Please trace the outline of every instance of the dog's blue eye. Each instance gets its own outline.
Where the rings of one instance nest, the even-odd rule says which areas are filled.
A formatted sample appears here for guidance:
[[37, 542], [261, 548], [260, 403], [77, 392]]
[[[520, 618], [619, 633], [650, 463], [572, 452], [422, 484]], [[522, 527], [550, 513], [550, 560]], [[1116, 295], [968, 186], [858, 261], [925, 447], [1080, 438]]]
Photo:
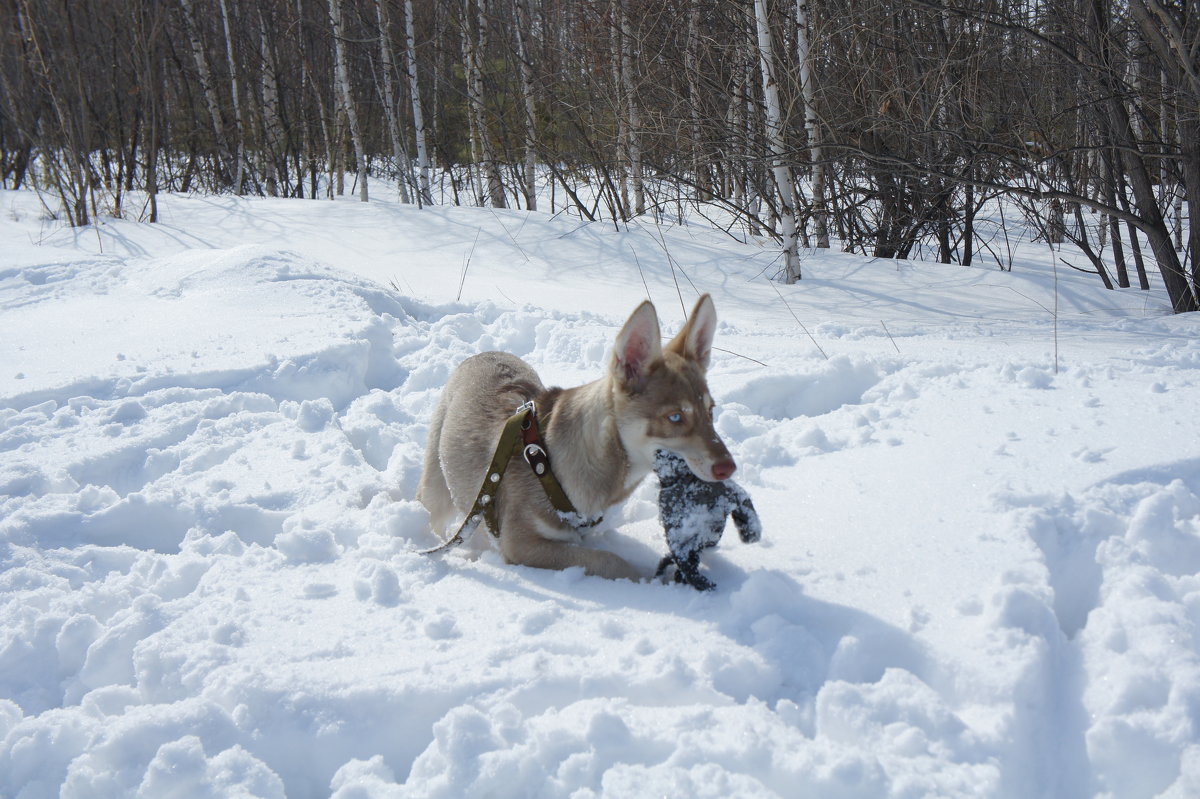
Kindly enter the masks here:
[[675, 424], [681, 423], [683, 421], [683, 417], [682, 413], [676, 412], [671, 414], [667, 417], [669, 421]]

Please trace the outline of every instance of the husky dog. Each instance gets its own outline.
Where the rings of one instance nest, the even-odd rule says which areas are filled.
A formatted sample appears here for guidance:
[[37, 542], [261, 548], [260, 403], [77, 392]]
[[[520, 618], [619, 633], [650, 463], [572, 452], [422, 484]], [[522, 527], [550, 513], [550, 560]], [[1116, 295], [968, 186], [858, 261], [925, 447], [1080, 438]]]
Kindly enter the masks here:
[[[617, 336], [607, 372], [596, 381], [574, 388], [545, 388], [534, 369], [514, 355], [491, 351], [468, 358], [452, 372], [432, 419], [417, 497], [429, 511], [434, 529], [445, 529], [455, 516], [469, 513], [485, 479], [505, 423], [525, 402], [535, 402], [552, 471], [581, 518], [597, 518], [612, 505], [626, 498], [651, 470], [659, 448], [679, 454], [696, 476], [712, 482], [730, 478], [737, 467], [712, 423], [713, 402], [705, 380], [717, 321], [713, 302], [707, 294], [700, 297], [682, 330], [663, 348], [657, 314], [651, 302], [645, 301], [632, 313]], [[589, 574], [610, 578], [640, 579], [648, 576], [614, 553], [582, 546], [579, 529], [552, 505], [535, 474], [522, 464], [513, 463], [494, 494], [499, 551], [508, 563], [553, 569], [581, 566]]]

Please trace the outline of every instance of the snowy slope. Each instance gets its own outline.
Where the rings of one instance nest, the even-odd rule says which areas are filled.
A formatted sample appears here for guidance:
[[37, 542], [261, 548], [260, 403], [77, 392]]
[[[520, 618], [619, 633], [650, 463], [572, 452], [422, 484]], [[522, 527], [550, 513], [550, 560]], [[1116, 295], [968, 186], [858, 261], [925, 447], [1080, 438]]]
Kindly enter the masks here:
[[[1200, 417], [1195, 413], [1200, 350], [1195, 318], [1167, 316], [1163, 292], [1104, 292], [1093, 278], [1049, 264], [1071, 256], [1011, 237], [1013, 272], [808, 253], [800, 285], [771, 285], [772, 253], [708, 229], [589, 224], [561, 215], [393, 204], [166, 197], [160, 226], [113, 220], [79, 232], [43, 218], [33, 195], [0, 193], [0, 719], [0, 797], [501, 796], [1139, 797], [1200, 795]], [[711, 378], [719, 426], [765, 524], [764, 542], [744, 546], [731, 531], [705, 562], [715, 593], [507, 566], [483, 543], [433, 559], [411, 552], [436, 540], [414, 495], [429, 414], [451, 367], [481, 349], [507, 349], [531, 361], [549, 384], [574, 385], [598, 376], [617, 328], [649, 292], [670, 333], [684, 318], [676, 282], [689, 308], [698, 290], [713, 293], [721, 321]], [[609, 516], [595, 540], [651, 570], [663, 550], [653, 478]]]

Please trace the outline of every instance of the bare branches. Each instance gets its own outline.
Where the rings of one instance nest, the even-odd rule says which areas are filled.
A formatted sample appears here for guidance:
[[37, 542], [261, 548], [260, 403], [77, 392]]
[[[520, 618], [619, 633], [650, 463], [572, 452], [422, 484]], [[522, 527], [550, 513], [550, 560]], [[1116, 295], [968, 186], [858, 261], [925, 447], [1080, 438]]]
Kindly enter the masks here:
[[353, 162], [364, 197], [371, 170], [394, 168], [401, 196], [415, 201], [511, 203], [621, 225], [639, 217], [713, 220], [733, 237], [770, 237], [786, 251], [785, 279], [799, 278], [799, 248], [812, 242], [891, 259], [934, 253], [941, 262], [966, 264], [987, 245], [975, 221], [985, 201], [1014, 201], [1054, 238], [1083, 236], [1082, 224], [1106, 231], [1092, 253], [1125, 284], [1121, 251], [1154, 264], [1177, 310], [1194, 310], [1200, 277], [1200, 226], [1186, 224], [1200, 191], [1200, 20], [1165, 0], [1048, 0], [1035, 4], [995, 0], [600, 0], [461, 0], [420, 4], [406, 0], [94, 0], [53, 3], [13, 0], [0, 13], [0, 180], [6, 186], [36, 184], [77, 225], [121, 209], [128, 191], [248, 191], [291, 197], [334, 196], [346, 166]]

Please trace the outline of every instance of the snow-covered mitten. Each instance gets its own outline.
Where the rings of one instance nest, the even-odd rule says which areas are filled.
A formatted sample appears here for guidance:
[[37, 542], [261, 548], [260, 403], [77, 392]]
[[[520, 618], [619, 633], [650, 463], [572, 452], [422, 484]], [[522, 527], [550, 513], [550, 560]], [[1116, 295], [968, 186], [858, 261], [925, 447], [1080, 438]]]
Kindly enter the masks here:
[[761, 521], [747, 492], [739, 485], [727, 479], [725, 483], [728, 489], [727, 499], [732, 505], [730, 513], [740, 537], [744, 543], [755, 543], [761, 539], [762, 531]]
[[702, 480], [693, 474], [681, 457], [661, 449], [656, 455], [655, 470], [660, 482], [659, 505], [660, 521], [664, 527], [669, 553], [660, 563], [655, 576], [662, 576], [671, 565], [675, 566], [675, 581], [685, 583], [701, 590], [715, 589], [715, 583], [699, 573], [700, 552], [717, 544], [722, 536], [728, 517], [732, 515], [741, 539], [747, 543], [757, 541], [761, 536], [761, 523], [747, 492], [731, 480], [712, 482]]

